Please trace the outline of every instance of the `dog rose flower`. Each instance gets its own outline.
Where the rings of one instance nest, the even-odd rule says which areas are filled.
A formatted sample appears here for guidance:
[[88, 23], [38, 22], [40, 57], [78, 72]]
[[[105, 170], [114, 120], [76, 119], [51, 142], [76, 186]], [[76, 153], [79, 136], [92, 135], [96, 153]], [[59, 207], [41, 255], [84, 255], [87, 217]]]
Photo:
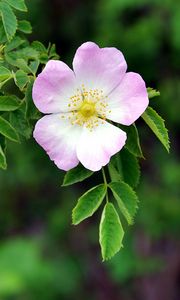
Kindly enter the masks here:
[[76, 167], [80, 161], [87, 169], [94, 171], [99, 170], [108, 163], [112, 155], [120, 151], [125, 144], [126, 138], [126, 133], [111, 123], [111, 121], [125, 125], [130, 125], [139, 118], [148, 105], [148, 97], [144, 80], [139, 74], [131, 72], [126, 73], [127, 65], [123, 55], [117, 48], [99, 48], [94, 42], [86, 42], [80, 46], [77, 50], [73, 60], [73, 71], [62, 61], [50, 60], [35, 81], [33, 88], [33, 99], [36, 106], [39, 110], [46, 115], [37, 122], [33, 134], [38, 144], [42, 146], [49, 156], [60, 169], [67, 170]]

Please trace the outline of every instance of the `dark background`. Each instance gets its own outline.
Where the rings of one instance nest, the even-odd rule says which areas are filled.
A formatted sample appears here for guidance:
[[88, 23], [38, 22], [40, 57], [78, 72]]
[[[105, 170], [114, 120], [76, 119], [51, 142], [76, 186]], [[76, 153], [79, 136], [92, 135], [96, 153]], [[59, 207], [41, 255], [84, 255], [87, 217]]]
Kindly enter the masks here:
[[142, 176], [138, 191], [140, 202], [134, 226], [128, 227], [124, 224], [125, 229], [124, 248], [109, 262], [102, 264], [98, 242], [98, 224], [100, 217], [100, 212], [77, 227], [71, 226], [71, 211], [75, 204], [78, 196], [101, 179], [95, 176], [83, 183], [70, 188], [60, 188], [64, 173], [57, 169], [38, 145], [33, 140], [25, 141], [20, 145], [12, 144], [8, 148], [8, 171], [0, 171], [0, 300], [46, 300], [57, 299], [118, 300], [180, 300], [180, 246], [179, 241], [180, 217], [180, 167], [178, 155], [180, 146], [180, 83], [178, 76], [180, 61], [180, 2], [175, 0], [99, 0], [95, 1], [71, 0], [28, 0], [27, 4], [29, 9], [28, 18], [33, 24], [33, 33], [30, 37], [30, 41], [39, 40], [47, 46], [49, 41], [56, 43], [61, 59], [70, 65], [76, 48], [86, 41], [95, 41], [101, 46], [115, 46], [123, 52], [128, 63], [129, 70], [140, 73], [149, 86], [159, 89], [162, 97], [152, 99], [151, 104], [163, 117], [169, 130], [171, 142], [171, 151], [169, 156], [159, 142], [141, 120], [137, 123], [146, 160], [141, 162]]

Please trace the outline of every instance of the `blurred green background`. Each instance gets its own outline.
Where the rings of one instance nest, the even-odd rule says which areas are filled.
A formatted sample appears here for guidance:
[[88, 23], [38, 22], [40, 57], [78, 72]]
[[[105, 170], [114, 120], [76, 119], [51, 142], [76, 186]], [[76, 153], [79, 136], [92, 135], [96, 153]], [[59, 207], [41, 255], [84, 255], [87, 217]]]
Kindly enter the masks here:
[[78, 196], [100, 179], [95, 176], [83, 183], [70, 188], [61, 188], [63, 173], [54, 166], [43, 151], [32, 139], [19, 145], [12, 143], [8, 149], [8, 171], [0, 171], [0, 300], [51, 300], [55, 299], [118, 300], [180, 300], [180, 243], [179, 239], [180, 225], [180, 167], [178, 155], [180, 148], [180, 83], [178, 76], [180, 61], [180, 2], [176, 0], [85, 0], [26, 0], [29, 9], [28, 18], [32, 22], [34, 34], [29, 37], [31, 41], [38, 40], [48, 45], [49, 41], [56, 43], [58, 52], [62, 60], [70, 64], [76, 49], [81, 43], [89, 40], [97, 42], [101, 46], [115, 46], [123, 52], [128, 63], [129, 70], [140, 73], [149, 86], [159, 89], [162, 97], [152, 99], [151, 104], [163, 117], [169, 130], [171, 142], [171, 152], [169, 156], [147, 127], [141, 121], [137, 122], [146, 159], [141, 162], [142, 170], [141, 182], [138, 189], [140, 203], [134, 226], [125, 228], [124, 249], [109, 262], [102, 264], [98, 242], [98, 224], [101, 212], [77, 227], [71, 226], [71, 211], [75, 204]]

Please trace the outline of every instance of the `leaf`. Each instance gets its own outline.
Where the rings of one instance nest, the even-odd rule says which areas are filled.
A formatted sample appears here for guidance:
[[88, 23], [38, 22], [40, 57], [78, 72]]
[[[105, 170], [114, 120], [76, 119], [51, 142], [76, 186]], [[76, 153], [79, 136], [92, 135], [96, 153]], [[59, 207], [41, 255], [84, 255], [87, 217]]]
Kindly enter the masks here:
[[8, 41], [7, 40], [7, 39], [3, 24], [0, 24], [0, 44], [2, 44]]
[[155, 97], [160, 96], [160, 92], [152, 88], [149, 87], [147, 88], [148, 96], [149, 99]]
[[72, 221], [75, 226], [85, 219], [93, 215], [94, 213], [98, 208], [102, 202], [106, 194], [107, 188], [105, 184], [101, 184], [92, 188], [80, 197], [76, 206], [73, 210], [72, 215]]
[[0, 134], [0, 144], [3, 151], [4, 153], [6, 150], [6, 140], [4, 136]]
[[122, 179], [121, 176], [117, 170], [116, 166], [114, 164], [115, 161], [111, 159], [110, 163], [108, 164], [108, 168], [111, 180], [114, 181], [118, 181]]
[[9, 64], [18, 68], [29, 74], [30, 73], [32, 73], [31, 69], [28, 66], [27, 62], [23, 59], [17, 59], [16, 56], [16, 52], [10, 51], [12, 52], [5, 52], [5, 59]]
[[32, 71], [29, 67], [26, 61], [24, 60], [26, 59], [18, 59], [14, 61], [14, 65], [20, 69], [21, 69], [28, 74], [32, 73]]
[[140, 169], [138, 159], [126, 149], [123, 149], [119, 154], [121, 159], [121, 163], [123, 176], [124, 181], [134, 188], [138, 185], [140, 177]]
[[[29, 65], [28, 64], [28, 60], [35, 59], [36, 59], [34, 55], [35, 55], [34, 49], [32, 55], [30, 56], [29, 49], [27, 54], [27, 48], [23, 48], [18, 51], [9, 52], [5, 52], [5, 58], [7, 62], [13, 66], [15, 66], [20, 69], [24, 71], [24, 72], [28, 74], [32, 74], [32, 71]], [[36, 56], [37, 58], [37, 54], [36, 52]], [[22, 58], [19, 58], [17, 57], [21, 57]], [[29, 53], [29, 57], [28, 55]]]
[[128, 135], [127, 140], [126, 147], [129, 151], [130, 152], [134, 155], [140, 158], [144, 158], [144, 156], [141, 148], [139, 136], [138, 131], [135, 125], [135, 124], [131, 126], [128, 129]]
[[7, 167], [6, 157], [2, 149], [1, 144], [0, 146], [0, 168], [4, 169], [4, 171]]
[[15, 74], [15, 82], [17, 86], [18, 86], [20, 90], [23, 90], [26, 85], [29, 81], [29, 77], [28, 76], [24, 71], [20, 70], [18, 70]]
[[23, 0], [5, 0], [9, 5], [18, 10], [27, 12], [27, 8], [25, 4], [25, 1]]
[[6, 80], [11, 78], [12, 77], [12, 73], [7, 68], [3, 66], [0, 66], [0, 82], [2, 82]]
[[123, 127], [127, 134], [127, 139], [125, 147], [134, 155], [141, 158], [144, 158], [140, 144], [139, 136], [138, 131], [135, 125], [135, 124], [132, 125], [125, 128]]
[[[5, 2], [2, 1], [0, 4], [0, 11], [2, 19], [3, 24], [7, 38], [10, 41], [12, 39], [16, 32], [17, 28], [17, 20], [15, 15], [13, 11], [9, 5]], [[15, 1], [16, 3], [16, 0]]]
[[137, 202], [138, 204], [138, 199], [135, 193], [131, 187], [127, 184], [121, 181], [122, 182], [112, 182], [108, 185], [110, 188], [114, 196], [117, 201], [119, 207], [122, 213], [126, 219], [129, 225], [133, 224], [133, 219], [136, 213], [138, 207]]
[[52, 44], [49, 44], [48, 49], [49, 59], [53, 59], [58, 60], [60, 58], [58, 54], [56, 52], [56, 45], [54, 44], [50, 45]]
[[7, 45], [6, 43], [5, 51], [8, 52], [13, 50], [17, 48], [21, 45], [25, 43], [26, 41], [17, 36], [15, 36]]
[[32, 89], [34, 81], [33, 77], [32, 79], [31, 77], [30, 81], [27, 86], [25, 95], [26, 109], [26, 118], [29, 119], [35, 119], [35, 120], [39, 118], [40, 117], [40, 113], [39, 112], [35, 106], [32, 98]]
[[18, 30], [21, 31], [26, 34], [31, 34], [32, 32], [32, 27], [30, 22], [25, 20], [20, 20], [22, 21], [18, 21]]
[[165, 126], [164, 120], [160, 117], [156, 111], [150, 107], [149, 106], [143, 114], [142, 113], [142, 118], [154, 133], [160, 141], [164, 146], [169, 153], [169, 141], [168, 132]]
[[24, 101], [23, 103], [19, 109], [15, 111], [10, 114], [10, 122], [12, 125], [16, 130], [16, 131], [27, 139], [31, 138], [32, 128], [29, 123], [25, 116], [26, 105]]
[[13, 95], [9, 95], [11, 96], [0, 96], [0, 111], [13, 111], [17, 109], [19, 107], [20, 103], [19, 99], [15, 96]]
[[34, 41], [31, 45], [37, 52], [38, 50], [39, 56], [39, 60], [42, 64], [46, 64], [47, 63], [49, 59], [48, 54], [48, 52], [44, 45], [38, 41]]
[[104, 208], [101, 219], [100, 224], [99, 234], [99, 238], [101, 249], [101, 250], [103, 261], [110, 259], [112, 257], [121, 249], [122, 245], [122, 240], [124, 235], [124, 231], [121, 224], [118, 214], [114, 207], [112, 203], [107, 203]]
[[40, 62], [39, 60], [33, 60], [35, 61], [31, 61], [29, 65], [29, 67], [31, 70], [32, 74], [34, 74], [35, 75], [38, 69]]
[[93, 172], [87, 169], [80, 164], [78, 166], [68, 171], [65, 176], [63, 182], [62, 186], [67, 186], [75, 183], [80, 182], [89, 177], [93, 174]]
[[33, 41], [31, 45], [33, 48], [41, 54], [45, 53], [46, 54], [47, 54], [47, 50], [43, 44], [41, 42], [37, 41]]
[[0, 117], [0, 134], [1, 134], [11, 140], [17, 142], [19, 142], [19, 138], [17, 133], [15, 129], [13, 128], [9, 122], [2, 117]]

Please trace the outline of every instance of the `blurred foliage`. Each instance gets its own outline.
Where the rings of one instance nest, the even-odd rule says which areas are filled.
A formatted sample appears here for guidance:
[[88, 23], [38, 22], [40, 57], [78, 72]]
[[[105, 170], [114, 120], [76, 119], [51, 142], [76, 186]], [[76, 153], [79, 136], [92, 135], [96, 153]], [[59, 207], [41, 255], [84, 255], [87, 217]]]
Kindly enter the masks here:
[[[178, 154], [179, 150], [180, 107], [179, 103], [180, 91], [180, 83], [178, 79], [180, 41], [179, 29], [180, 23], [180, 2], [175, 0], [159, 1], [134, 0], [62, 1], [28, 0], [27, 4], [29, 11], [28, 17], [32, 24], [34, 33], [29, 40], [41, 40], [47, 47], [49, 41], [56, 43], [58, 51], [63, 60], [72, 61], [72, 56], [75, 50], [83, 41], [93, 40], [104, 46], [114, 46], [122, 50], [128, 62], [129, 70], [141, 73], [148, 85], [160, 90], [162, 96], [152, 99], [152, 107], [161, 112], [169, 128], [171, 140], [171, 151], [168, 155], [154, 137], [149, 135], [149, 129], [141, 125], [140, 136], [143, 141], [143, 153], [147, 159], [142, 162], [143, 174], [138, 191], [140, 201], [135, 226], [126, 228], [128, 234], [124, 241], [124, 249], [110, 262], [101, 265], [97, 243], [96, 214], [91, 221], [84, 222], [78, 229], [70, 226], [70, 216], [77, 197], [94, 184], [94, 177], [87, 180], [86, 185], [78, 184], [72, 189], [61, 188], [63, 174], [52, 164], [37, 144], [33, 140], [23, 141], [8, 148], [9, 168], [6, 172], [0, 170], [0, 300], [67, 299], [88, 299], [93, 300], [140, 299], [160, 300], [179, 299], [178, 281], [179, 267], [179, 241], [180, 222], [179, 218], [180, 210], [180, 167]], [[147, 281], [154, 292], [152, 297], [147, 286]], [[169, 284], [164, 285], [163, 276]], [[159, 290], [155, 289], [158, 284]]]

